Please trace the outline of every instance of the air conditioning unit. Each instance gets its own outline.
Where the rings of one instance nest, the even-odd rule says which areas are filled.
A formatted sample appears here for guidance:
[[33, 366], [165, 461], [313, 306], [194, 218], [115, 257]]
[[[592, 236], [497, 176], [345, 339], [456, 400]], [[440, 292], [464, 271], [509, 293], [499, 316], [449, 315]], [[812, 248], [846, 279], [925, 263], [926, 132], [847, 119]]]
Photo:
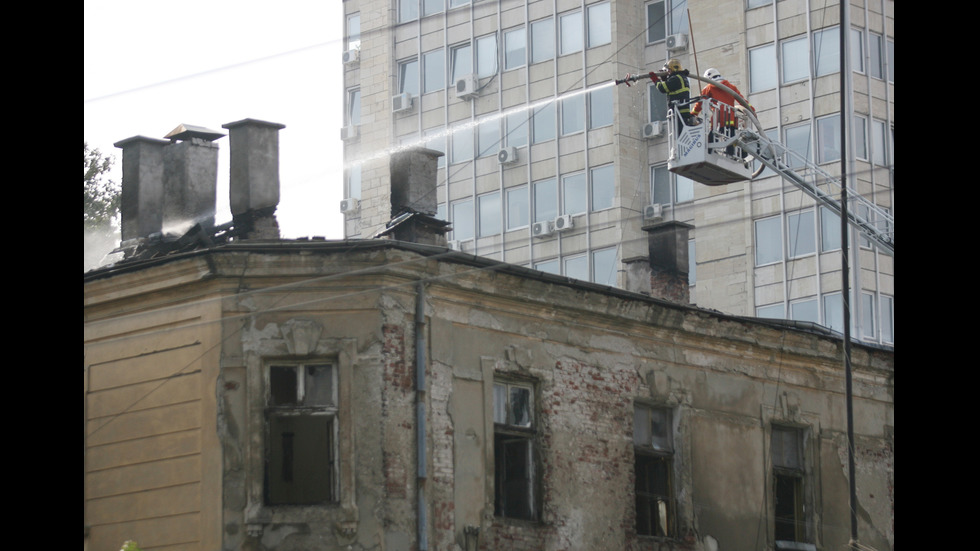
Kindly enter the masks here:
[[668, 51], [681, 50], [686, 49], [688, 45], [688, 35], [683, 33], [676, 34], [667, 36], [666, 41], [666, 48]]
[[647, 205], [644, 209], [643, 217], [644, 221], [654, 222], [658, 222], [663, 220], [663, 212], [661, 204], [658, 203], [656, 204]]
[[509, 146], [501, 149], [498, 153], [497, 157], [499, 162], [502, 164], [512, 164], [518, 162], [518, 157], [517, 148]]
[[358, 133], [356, 126], [346, 126], [341, 129], [341, 139], [346, 140], [351, 139], [357, 137]]
[[458, 251], [462, 251], [462, 245], [461, 241], [457, 240], [449, 240], [447, 244], [450, 249], [453, 250]]
[[343, 52], [343, 62], [345, 65], [354, 63], [358, 61], [359, 57], [359, 50], [355, 48]]
[[359, 201], [355, 198], [348, 198], [342, 200], [340, 204], [340, 208], [341, 212], [346, 214], [356, 212], [359, 206]]
[[554, 224], [554, 228], [558, 231], [565, 231], [571, 229], [574, 225], [572, 216], [566, 214], [559, 217], [555, 219]]
[[405, 92], [392, 97], [392, 112], [395, 113], [403, 112], [411, 110], [413, 103], [413, 98], [410, 93]]
[[664, 133], [664, 121], [655, 121], [644, 124], [642, 131], [643, 139], [651, 139], [662, 136]]
[[554, 226], [552, 221], [543, 221], [541, 222], [536, 222], [532, 224], [531, 229], [532, 236], [537, 237], [546, 237], [552, 234], [554, 230]]
[[469, 99], [477, 96], [478, 82], [476, 75], [468, 75], [455, 81], [455, 91], [457, 99]]

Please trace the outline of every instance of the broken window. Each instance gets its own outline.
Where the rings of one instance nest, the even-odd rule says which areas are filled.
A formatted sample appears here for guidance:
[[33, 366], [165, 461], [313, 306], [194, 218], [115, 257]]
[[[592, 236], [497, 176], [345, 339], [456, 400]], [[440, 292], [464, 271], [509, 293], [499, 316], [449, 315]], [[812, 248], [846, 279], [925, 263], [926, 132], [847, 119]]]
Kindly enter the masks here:
[[533, 389], [529, 384], [495, 383], [493, 389], [493, 408], [495, 431], [494, 449], [495, 459], [495, 515], [504, 517], [528, 520], [536, 520], [538, 512], [536, 500], [537, 482], [534, 446]]
[[773, 490], [775, 530], [774, 539], [778, 541], [804, 542], [805, 530], [803, 496], [804, 482], [804, 472], [802, 438], [802, 430], [796, 428], [773, 425], [770, 445], [773, 467]]
[[666, 408], [659, 408], [635, 404], [634, 413], [635, 482], [636, 516], [636, 533], [640, 535], [668, 537], [674, 535], [673, 462], [673, 450], [671, 412]]
[[336, 490], [336, 370], [332, 364], [304, 364], [299, 365], [271, 365], [269, 371], [266, 415], [267, 429], [265, 472], [265, 498], [268, 505], [309, 505], [336, 502]]

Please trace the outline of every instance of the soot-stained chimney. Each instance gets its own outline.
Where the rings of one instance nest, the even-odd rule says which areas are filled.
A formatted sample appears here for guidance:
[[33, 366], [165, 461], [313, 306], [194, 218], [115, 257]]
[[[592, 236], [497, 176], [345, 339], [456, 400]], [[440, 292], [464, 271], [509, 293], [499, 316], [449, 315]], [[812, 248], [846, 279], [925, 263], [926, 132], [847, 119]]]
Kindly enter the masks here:
[[224, 133], [197, 126], [182, 124], [165, 136], [172, 143], [164, 148], [164, 174], [163, 229], [164, 233], [182, 234], [196, 223], [206, 231], [211, 231], [215, 224], [218, 147], [214, 141], [224, 136]]
[[161, 232], [163, 219], [161, 206], [164, 199], [164, 148], [170, 141], [142, 136], [135, 136], [114, 143], [115, 147], [122, 149], [122, 182], [120, 215], [121, 219], [121, 241], [126, 241], [146, 237], [151, 234]]
[[275, 214], [280, 198], [279, 161], [279, 141], [278, 132], [286, 125], [253, 119], [244, 119], [221, 126], [229, 130], [230, 154], [230, 205], [235, 225], [245, 239], [279, 239], [279, 229]]

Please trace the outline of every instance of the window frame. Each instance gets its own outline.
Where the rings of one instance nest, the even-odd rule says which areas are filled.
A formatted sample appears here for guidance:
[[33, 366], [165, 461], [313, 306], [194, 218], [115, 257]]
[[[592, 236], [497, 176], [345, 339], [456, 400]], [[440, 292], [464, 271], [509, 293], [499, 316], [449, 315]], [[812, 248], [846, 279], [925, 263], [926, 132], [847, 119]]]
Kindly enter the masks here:
[[[676, 521], [676, 487], [674, 471], [675, 452], [674, 437], [674, 415], [673, 408], [634, 401], [633, 432], [634, 462], [634, 490], [636, 529], [637, 535], [644, 537], [670, 538], [677, 536]], [[660, 418], [663, 429], [663, 436], [657, 440], [655, 436], [656, 429], [655, 418]], [[659, 466], [656, 473], [652, 469], [641, 475], [641, 466]], [[652, 482], [652, 474], [656, 474], [662, 477], [662, 481]], [[641, 428], [641, 424], [646, 424], [647, 428]], [[649, 512], [644, 515], [641, 511]]]
[[[263, 372], [265, 387], [264, 463], [263, 502], [266, 507], [301, 506], [305, 507], [331, 505], [339, 502], [338, 429], [338, 367], [335, 361], [307, 361], [303, 362], [273, 361], [267, 364]], [[300, 420], [310, 421], [324, 419], [328, 431], [326, 457], [328, 479], [327, 498], [315, 500], [286, 500], [274, 499], [272, 494], [279, 491], [277, 486], [273, 486], [273, 472], [277, 464], [277, 456], [293, 456], [284, 450], [282, 454], [275, 453], [275, 420]], [[327, 367], [330, 371], [329, 403], [307, 403], [308, 370], [315, 367], [320, 368]], [[295, 403], [275, 403], [276, 396], [275, 387], [281, 379], [273, 376], [273, 370], [290, 369], [294, 370], [295, 392]], [[292, 460], [281, 464], [283, 476], [292, 479]], [[299, 492], [309, 491], [311, 484], [307, 483], [298, 488]]]
[[[529, 521], [538, 521], [540, 517], [541, 469], [538, 458], [537, 439], [536, 385], [532, 382], [513, 379], [495, 378], [493, 382], [493, 412], [492, 416], [494, 428], [494, 513], [496, 517]], [[521, 452], [522, 447], [525, 452], [523, 469], [524, 477], [515, 483], [515, 478], [504, 476], [512, 470], [506, 460], [510, 456], [509, 451], [514, 450]], [[513, 415], [513, 390], [521, 390], [526, 392], [526, 423], [519, 422]], [[501, 417], [498, 411], [498, 389], [502, 389], [504, 393], [506, 413]], [[522, 501], [514, 504], [510, 500], [515, 497]]]
[[[770, 426], [769, 442], [772, 464], [771, 475], [772, 479], [773, 541], [789, 541], [805, 543], [807, 538], [806, 477], [806, 429], [793, 425], [774, 422]], [[791, 435], [791, 449], [787, 450], [784, 437], [777, 437], [777, 434]], [[791, 503], [780, 503], [780, 495], [784, 496], [788, 490]], [[780, 520], [780, 514], [788, 511], [790, 515], [787, 520]], [[784, 537], [790, 529], [793, 533], [790, 540]], [[796, 465], [791, 464], [796, 461]]]

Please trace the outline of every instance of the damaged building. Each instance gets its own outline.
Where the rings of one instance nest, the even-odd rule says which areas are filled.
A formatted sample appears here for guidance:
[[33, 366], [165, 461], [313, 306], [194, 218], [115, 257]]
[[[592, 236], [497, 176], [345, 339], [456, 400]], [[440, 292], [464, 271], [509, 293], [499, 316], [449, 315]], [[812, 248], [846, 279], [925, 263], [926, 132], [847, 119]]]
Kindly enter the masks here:
[[[844, 354], [841, 336], [814, 324], [738, 317], [690, 306], [684, 293], [687, 224], [669, 223], [648, 227], [650, 256], [624, 262], [629, 289], [584, 282], [449, 249], [444, 238], [447, 228], [423, 198], [435, 183], [437, 153], [423, 149], [404, 151], [391, 160], [392, 220], [376, 237], [352, 240], [280, 239], [275, 218], [279, 192], [277, 133], [283, 125], [248, 119], [229, 124], [231, 223], [214, 224], [215, 149], [225, 133], [187, 126], [164, 139], [137, 137], [117, 143], [123, 151], [123, 261], [84, 274], [85, 536], [88, 551], [116, 551], [125, 540], [136, 540], [144, 550], [635, 551], [838, 550], [851, 540]], [[862, 548], [884, 551], [894, 548], [893, 443], [894, 351], [857, 341], [850, 348], [853, 377], [854, 461], [858, 532]]]

